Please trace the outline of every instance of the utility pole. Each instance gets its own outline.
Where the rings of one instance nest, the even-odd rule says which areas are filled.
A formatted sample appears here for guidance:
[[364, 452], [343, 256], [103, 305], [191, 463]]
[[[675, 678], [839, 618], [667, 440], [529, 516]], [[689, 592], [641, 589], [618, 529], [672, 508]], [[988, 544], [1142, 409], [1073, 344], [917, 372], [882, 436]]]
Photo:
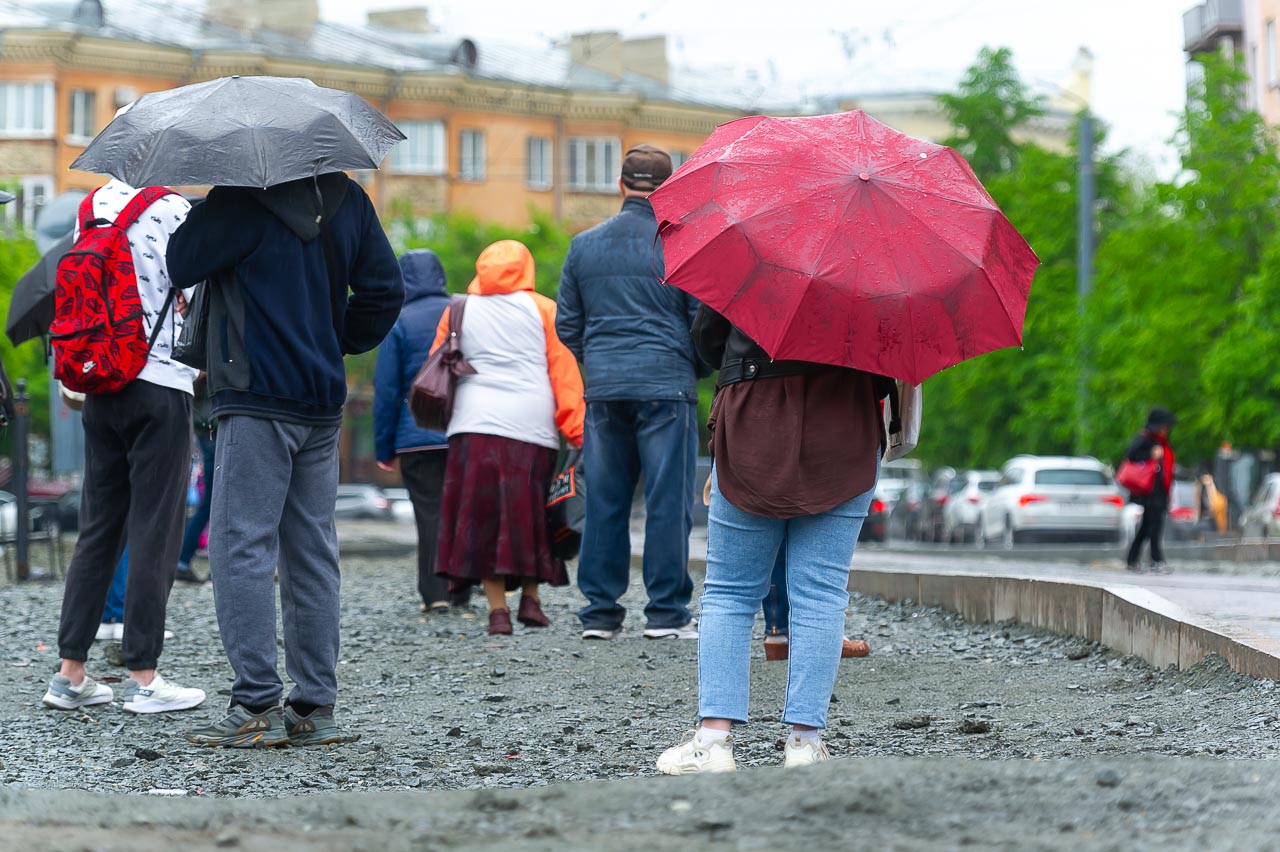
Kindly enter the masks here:
[[1077, 269], [1077, 297], [1079, 360], [1077, 386], [1077, 453], [1084, 453], [1087, 430], [1088, 399], [1087, 394], [1087, 342], [1084, 330], [1085, 309], [1093, 287], [1093, 266], [1095, 250], [1095, 220], [1096, 192], [1094, 146], [1094, 121], [1089, 109], [1086, 105], [1079, 114], [1079, 143], [1077, 237], [1078, 248]]

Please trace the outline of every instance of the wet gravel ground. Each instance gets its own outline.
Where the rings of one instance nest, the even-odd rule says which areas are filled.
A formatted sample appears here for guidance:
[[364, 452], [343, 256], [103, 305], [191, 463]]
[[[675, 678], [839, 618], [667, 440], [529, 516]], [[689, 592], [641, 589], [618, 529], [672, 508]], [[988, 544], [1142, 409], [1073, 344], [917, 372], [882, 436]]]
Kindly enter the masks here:
[[[217, 634], [211, 587], [177, 587], [170, 602], [169, 626], [177, 635], [166, 647], [161, 669], [175, 681], [207, 689], [211, 698], [202, 708], [178, 714], [133, 718], [114, 704], [72, 714], [44, 709], [37, 703], [57, 662], [55, 636], [61, 589], [55, 584], [0, 587], [0, 782], [27, 788], [78, 788], [98, 791], [221, 797], [275, 797], [314, 792], [528, 786], [652, 775], [655, 757], [691, 726], [695, 709], [695, 642], [644, 640], [635, 632], [616, 642], [582, 642], [573, 613], [580, 601], [574, 587], [544, 591], [552, 628], [488, 638], [483, 610], [424, 616], [417, 609], [409, 560], [346, 562], [339, 723], [362, 736], [360, 742], [316, 749], [218, 750], [188, 745], [180, 733], [220, 713], [231, 681]], [[1162, 672], [1087, 644], [1014, 626], [972, 626], [944, 612], [858, 598], [851, 606], [847, 633], [870, 640], [873, 656], [844, 662], [832, 709], [829, 745], [836, 758], [881, 756], [1043, 759], [1157, 755], [1259, 758], [1280, 756], [1280, 693], [1272, 682], [1241, 678], [1214, 659], [1186, 672]], [[752, 723], [737, 733], [739, 767], [778, 765], [785, 664], [765, 662], [758, 642], [753, 652]], [[123, 675], [95, 648], [89, 670], [96, 675]], [[637, 615], [644, 605], [638, 581], [624, 602]]]

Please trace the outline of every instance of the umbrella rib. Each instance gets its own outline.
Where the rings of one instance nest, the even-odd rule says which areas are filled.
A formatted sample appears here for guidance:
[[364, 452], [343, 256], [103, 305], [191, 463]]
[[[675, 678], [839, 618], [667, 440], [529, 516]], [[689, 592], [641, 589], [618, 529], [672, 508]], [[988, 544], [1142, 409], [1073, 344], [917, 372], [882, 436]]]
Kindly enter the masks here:
[[[975, 259], [968, 256], [953, 244], [941, 233], [937, 229], [935, 224], [921, 217], [912, 210], [885, 192], [884, 199], [892, 204], [931, 233], [944, 245], [954, 253], [966, 261], [981, 266], [982, 258]], [[995, 216], [994, 211], [988, 211], [984, 208], [979, 208]]]
[[[915, 376], [916, 359], [914, 354], [915, 350], [912, 345], [915, 341], [915, 317], [913, 309], [914, 303], [913, 294], [907, 291], [907, 306], [906, 315], [908, 330], [908, 346], [904, 347], [904, 352], [909, 353], [910, 361], [910, 375]], [[885, 254], [894, 270], [896, 280], [902, 281], [902, 273], [898, 266], [894, 252], [888, 250]], [[874, 207], [880, 208], [880, 196], [882, 191], [872, 195], [872, 203]]]

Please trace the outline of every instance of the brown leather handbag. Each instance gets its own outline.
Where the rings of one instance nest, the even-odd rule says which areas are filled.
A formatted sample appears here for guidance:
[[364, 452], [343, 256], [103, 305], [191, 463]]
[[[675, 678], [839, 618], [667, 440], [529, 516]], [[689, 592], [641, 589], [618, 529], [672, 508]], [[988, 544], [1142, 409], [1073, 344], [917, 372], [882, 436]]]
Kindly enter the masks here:
[[439, 347], [432, 352], [419, 371], [410, 388], [409, 405], [415, 421], [420, 428], [441, 432], [447, 430], [452, 414], [458, 377], [477, 374], [462, 356], [460, 337], [466, 300], [466, 296], [455, 296], [450, 300], [448, 334]]

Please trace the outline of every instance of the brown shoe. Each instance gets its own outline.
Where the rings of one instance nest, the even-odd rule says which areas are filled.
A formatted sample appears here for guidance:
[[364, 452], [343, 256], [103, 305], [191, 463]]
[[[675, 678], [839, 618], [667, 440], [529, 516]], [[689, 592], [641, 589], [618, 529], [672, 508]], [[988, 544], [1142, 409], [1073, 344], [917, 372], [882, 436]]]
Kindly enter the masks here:
[[518, 609], [517, 620], [524, 625], [530, 627], [549, 627], [551, 623], [541, 608], [538, 598], [526, 595], [522, 595]]
[[489, 611], [489, 618], [488, 635], [509, 635], [513, 633], [513, 629], [509, 609], [504, 608]]
[[784, 636], [782, 641], [770, 641], [770, 637], [766, 637], [764, 644], [765, 659], [768, 661], [780, 661], [787, 660], [789, 656], [789, 644]]
[[859, 639], [855, 640], [846, 638], [843, 641], [841, 658], [857, 658], [869, 656], [870, 651], [869, 645], [865, 640]]

